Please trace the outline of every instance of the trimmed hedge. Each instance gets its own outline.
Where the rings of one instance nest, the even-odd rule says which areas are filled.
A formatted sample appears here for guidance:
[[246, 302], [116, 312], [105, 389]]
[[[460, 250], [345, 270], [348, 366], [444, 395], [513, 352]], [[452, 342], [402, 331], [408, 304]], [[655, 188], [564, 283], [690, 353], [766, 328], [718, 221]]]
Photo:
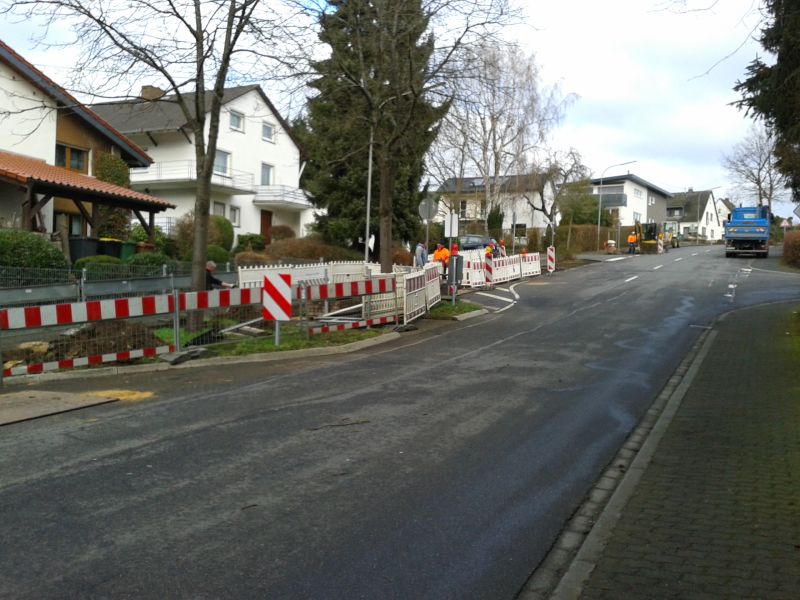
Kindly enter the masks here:
[[796, 230], [786, 231], [783, 244], [783, 262], [794, 267], [800, 268], [800, 231]]
[[240, 234], [237, 239], [237, 245], [232, 252], [236, 254], [247, 251], [253, 251], [258, 252], [264, 250], [266, 245], [263, 236], [260, 234]]
[[122, 260], [118, 257], [103, 255], [98, 255], [96, 256], [90, 256], [79, 259], [73, 265], [75, 269], [82, 269], [97, 264], [113, 264], [117, 265], [122, 264]]
[[137, 253], [130, 258], [126, 264], [133, 266], [160, 266], [166, 264], [170, 269], [174, 269], [176, 262], [160, 252], [147, 252], [145, 253]]
[[67, 269], [69, 265], [62, 252], [60, 251], [43, 236], [27, 231], [7, 229], [9, 230], [0, 230], [0, 265], [10, 267], [20, 267], [50, 269]]

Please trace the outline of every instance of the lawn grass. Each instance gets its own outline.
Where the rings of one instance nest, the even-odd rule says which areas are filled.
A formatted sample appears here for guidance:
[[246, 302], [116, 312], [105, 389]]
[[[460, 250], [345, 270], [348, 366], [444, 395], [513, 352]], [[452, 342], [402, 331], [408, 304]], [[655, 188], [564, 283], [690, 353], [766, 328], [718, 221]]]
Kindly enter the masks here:
[[444, 299], [433, 307], [429, 313], [429, 318], [434, 319], [451, 319], [455, 316], [479, 310], [483, 307], [471, 302], [457, 299], [454, 305], [450, 299]]

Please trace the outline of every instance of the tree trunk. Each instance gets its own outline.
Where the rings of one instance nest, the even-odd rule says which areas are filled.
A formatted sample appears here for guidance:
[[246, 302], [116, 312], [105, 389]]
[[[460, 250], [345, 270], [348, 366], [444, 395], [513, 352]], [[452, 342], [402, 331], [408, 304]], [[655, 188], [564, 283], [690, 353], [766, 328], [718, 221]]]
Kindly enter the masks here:
[[392, 251], [392, 215], [393, 193], [396, 167], [393, 161], [387, 156], [387, 152], [381, 147], [378, 159], [379, 181], [379, 218], [380, 228], [379, 232], [380, 250], [379, 254], [382, 273], [391, 273], [393, 268]]

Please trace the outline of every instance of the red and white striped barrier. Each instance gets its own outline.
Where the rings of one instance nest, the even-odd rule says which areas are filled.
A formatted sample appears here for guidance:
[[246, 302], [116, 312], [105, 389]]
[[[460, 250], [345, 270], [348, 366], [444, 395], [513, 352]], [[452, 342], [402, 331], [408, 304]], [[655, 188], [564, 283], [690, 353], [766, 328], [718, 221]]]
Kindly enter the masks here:
[[549, 274], [556, 270], [556, 266], [555, 247], [550, 245], [547, 249], [547, 270]]
[[97, 365], [105, 363], [129, 361], [133, 359], [153, 357], [174, 351], [174, 346], [170, 345], [114, 353], [110, 353], [79, 358], [65, 359], [36, 364], [24, 365], [3, 369], [3, 376], [32, 375], [61, 370]]
[[484, 270], [485, 280], [485, 284], [487, 287], [491, 287], [493, 283], [493, 258], [490, 254], [486, 254], [485, 257]]
[[541, 266], [539, 253], [532, 253], [521, 256], [521, 276], [523, 277], [536, 276], [541, 275]]
[[392, 274], [368, 279], [356, 280], [347, 282], [298, 285], [295, 294], [295, 298], [299, 299], [304, 297], [308, 300], [316, 300], [337, 299], [393, 292], [396, 288], [395, 276]]
[[291, 297], [292, 293], [291, 274], [271, 273], [264, 275], [262, 295], [262, 316], [264, 320], [275, 321], [291, 321], [292, 305]]
[[[62, 326], [109, 320], [150, 316], [174, 312], [174, 300], [172, 295], [149, 296], [25, 307], [17, 307], [0, 310], [0, 330], [31, 329], [53, 326]], [[259, 302], [259, 290], [245, 289], [232, 289], [182, 293], [178, 295], [179, 310], [197, 310], [253, 304]]]
[[392, 315], [377, 318], [358, 321], [348, 323], [344, 323], [308, 328], [309, 335], [313, 335], [327, 333], [338, 331], [343, 331], [368, 327], [375, 325], [384, 325], [396, 322], [396, 317]]

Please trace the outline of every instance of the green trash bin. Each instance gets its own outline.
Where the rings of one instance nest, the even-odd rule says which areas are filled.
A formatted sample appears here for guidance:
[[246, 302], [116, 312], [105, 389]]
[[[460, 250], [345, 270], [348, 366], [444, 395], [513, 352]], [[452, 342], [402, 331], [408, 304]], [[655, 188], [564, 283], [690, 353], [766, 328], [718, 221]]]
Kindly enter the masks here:
[[137, 246], [137, 242], [131, 241], [124, 241], [121, 248], [120, 257], [122, 261], [128, 261], [136, 252]]

